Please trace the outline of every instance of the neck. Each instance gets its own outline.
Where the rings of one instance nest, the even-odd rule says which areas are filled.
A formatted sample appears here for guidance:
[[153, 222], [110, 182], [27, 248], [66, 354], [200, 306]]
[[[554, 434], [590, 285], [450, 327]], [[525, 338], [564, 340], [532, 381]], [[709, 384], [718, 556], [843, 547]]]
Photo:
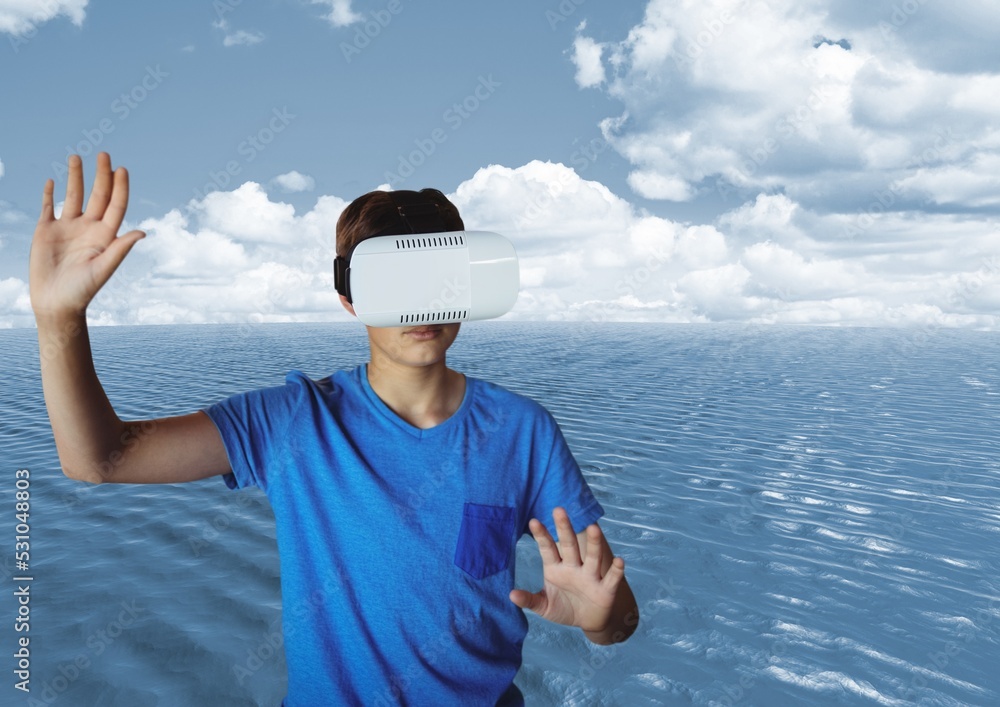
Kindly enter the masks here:
[[384, 403], [398, 415], [415, 426], [423, 428], [432, 427], [447, 419], [460, 407], [465, 391], [465, 379], [462, 374], [447, 368], [444, 359], [425, 366], [408, 366], [373, 355], [367, 367], [368, 379], [373, 390]]

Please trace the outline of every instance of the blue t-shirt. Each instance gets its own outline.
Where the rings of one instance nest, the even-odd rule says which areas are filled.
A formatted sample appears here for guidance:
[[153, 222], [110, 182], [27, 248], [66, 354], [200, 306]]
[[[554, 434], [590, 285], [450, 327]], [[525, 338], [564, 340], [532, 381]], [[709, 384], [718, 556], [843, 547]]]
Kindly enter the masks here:
[[364, 364], [317, 381], [291, 370], [284, 385], [238, 394], [204, 409], [220, 430], [232, 470], [223, 477], [229, 488], [261, 487], [274, 510], [281, 570], [282, 622], [289, 681], [284, 707], [409, 704], [460, 705], [524, 704], [514, 682], [528, 621], [507, 595], [514, 586], [515, 545], [535, 516], [556, 536], [551, 514], [555, 506], [565, 507], [577, 532], [603, 515], [551, 414], [537, 402], [489, 382], [467, 376], [464, 399], [454, 415], [432, 429], [419, 429], [399, 417], [374, 393]]

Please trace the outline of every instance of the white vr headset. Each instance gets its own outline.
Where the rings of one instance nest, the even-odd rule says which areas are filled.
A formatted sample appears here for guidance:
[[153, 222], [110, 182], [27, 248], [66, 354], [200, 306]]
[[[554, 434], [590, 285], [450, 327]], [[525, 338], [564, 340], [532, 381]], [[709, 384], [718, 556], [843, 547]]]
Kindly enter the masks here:
[[400, 222], [357, 243], [346, 257], [337, 256], [334, 266], [335, 287], [353, 306], [358, 319], [368, 326], [389, 327], [451, 323], [500, 317], [513, 307], [519, 291], [519, 272], [517, 256], [513, 245], [500, 234], [482, 231], [447, 231], [437, 206], [420, 192], [386, 192], [397, 206]]

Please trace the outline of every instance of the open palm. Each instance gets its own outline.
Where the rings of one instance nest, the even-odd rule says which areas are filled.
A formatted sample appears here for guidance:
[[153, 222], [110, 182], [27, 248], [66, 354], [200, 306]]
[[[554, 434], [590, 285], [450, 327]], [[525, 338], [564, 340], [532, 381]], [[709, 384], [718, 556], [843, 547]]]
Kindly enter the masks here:
[[608, 567], [609, 551], [598, 524], [591, 524], [585, 531], [586, 546], [582, 557], [577, 537], [565, 509], [555, 508], [553, 514], [559, 541], [555, 542], [544, 525], [536, 519], [529, 521], [529, 528], [538, 546], [543, 563], [544, 588], [534, 593], [516, 589], [511, 592], [510, 599], [520, 607], [532, 610], [543, 618], [556, 623], [580, 627], [587, 632], [600, 632], [605, 630], [612, 617], [617, 592], [624, 575], [624, 562], [619, 556], [612, 559]]
[[86, 210], [82, 211], [84, 188], [81, 159], [76, 154], [68, 158], [69, 174], [64, 205], [60, 217], [55, 219], [53, 203], [54, 181], [47, 179], [43, 193], [42, 211], [32, 241], [29, 263], [30, 300], [36, 316], [82, 313], [99, 290], [108, 280], [135, 243], [146, 235], [137, 229], [120, 237], [116, 235], [125, 215], [128, 199], [128, 173], [120, 166], [112, 175], [110, 156], [103, 152], [98, 155], [97, 173]]

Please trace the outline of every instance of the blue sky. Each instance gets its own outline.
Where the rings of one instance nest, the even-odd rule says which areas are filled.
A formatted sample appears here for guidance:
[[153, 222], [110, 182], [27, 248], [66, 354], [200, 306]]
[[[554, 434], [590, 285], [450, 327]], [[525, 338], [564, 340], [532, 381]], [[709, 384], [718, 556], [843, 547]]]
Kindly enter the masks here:
[[684, 9], [679, 2], [614, 3], [591, 0], [490, 3], [331, 0], [141, 3], [77, 0], [0, 0], [0, 326], [33, 326], [27, 295], [27, 255], [44, 179], [54, 177], [61, 194], [68, 149], [83, 154], [89, 183], [97, 149], [129, 168], [133, 189], [127, 224], [148, 232], [89, 311], [92, 324], [347, 320], [332, 294], [329, 244], [338, 211], [355, 197], [374, 188], [441, 188], [457, 202], [469, 227], [494, 229], [511, 237], [521, 257], [523, 291], [508, 318], [1000, 327], [1000, 155], [1000, 22], [988, 2], [873, 2], [709, 0]]

